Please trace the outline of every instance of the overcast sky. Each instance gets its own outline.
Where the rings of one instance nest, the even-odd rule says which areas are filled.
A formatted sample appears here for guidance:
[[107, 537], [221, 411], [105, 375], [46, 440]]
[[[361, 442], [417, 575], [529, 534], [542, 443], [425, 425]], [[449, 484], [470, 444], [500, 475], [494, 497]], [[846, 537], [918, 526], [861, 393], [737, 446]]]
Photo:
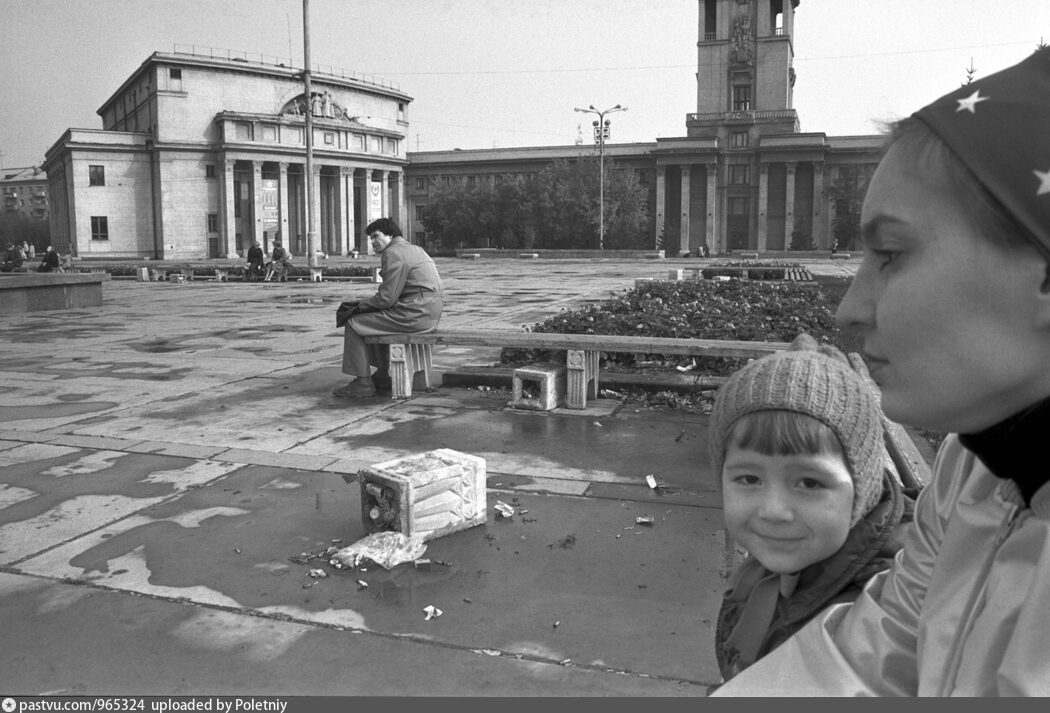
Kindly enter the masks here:
[[[410, 94], [408, 151], [572, 144], [581, 125], [585, 141], [590, 142], [590, 116], [573, 112], [575, 106], [628, 106], [627, 112], [612, 114], [612, 142], [646, 141], [685, 135], [685, 115], [696, 110], [696, 48], [699, 6], [697, 0], [310, 0], [311, 62], [374, 76]], [[0, 160], [5, 168], [41, 164], [45, 152], [67, 128], [102, 128], [98, 108], [152, 52], [195, 46], [289, 58], [301, 67], [303, 51], [303, 0], [0, 0]], [[978, 77], [1009, 66], [1027, 56], [1042, 39], [1050, 44], [1050, 0], [802, 0], [797, 10], [794, 43], [797, 78], [794, 101], [803, 130], [838, 135], [877, 133], [877, 122], [899, 118], [963, 83], [971, 61]]]

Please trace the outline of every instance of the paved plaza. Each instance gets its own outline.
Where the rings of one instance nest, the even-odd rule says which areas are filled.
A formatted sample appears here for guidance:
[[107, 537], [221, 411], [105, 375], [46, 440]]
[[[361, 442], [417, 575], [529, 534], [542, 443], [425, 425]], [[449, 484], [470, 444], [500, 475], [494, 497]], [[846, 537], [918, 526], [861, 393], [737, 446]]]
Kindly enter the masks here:
[[[340, 300], [372, 294], [375, 284], [345, 282], [235, 283], [113, 281], [105, 283], [100, 308], [0, 316], [0, 503], [0, 694], [463, 696], [704, 696], [719, 679], [713, 653], [713, 622], [733, 554], [724, 542], [720, 501], [705, 453], [707, 417], [598, 398], [585, 411], [541, 413], [507, 409], [508, 393], [444, 385], [399, 403], [383, 397], [351, 401], [336, 399], [342, 339], [333, 317]], [[431, 541], [425, 556], [442, 565], [342, 571], [305, 556], [364, 537], [358, 485], [343, 480], [369, 465], [438, 448], [454, 449], [486, 460], [488, 523]], [[636, 278], [659, 277], [696, 260], [439, 260], [448, 299], [443, 328], [516, 328], [632, 288]], [[498, 349], [436, 348], [436, 373], [498, 361]], [[814, 274], [850, 274], [858, 262], [838, 260], [807, 264]], [[517, 509], [510, 520], [494, 517], [497, 499]], [[635, 524], [640, 515], [652, 515], [652, 527]], [[652, 474], [663, 487], [650, 489], [645, 475]], [[428, 604], [444, 613], [426, 620]]]

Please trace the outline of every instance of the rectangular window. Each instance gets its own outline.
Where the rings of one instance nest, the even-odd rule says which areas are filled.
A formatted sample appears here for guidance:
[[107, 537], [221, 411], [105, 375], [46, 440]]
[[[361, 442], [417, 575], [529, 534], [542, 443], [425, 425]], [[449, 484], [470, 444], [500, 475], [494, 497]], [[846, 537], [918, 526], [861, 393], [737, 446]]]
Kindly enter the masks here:
[[206, 174], [206, 178], [216, 178], [215, 165], [213, 164], [206, 164], [205, 168]]
[[422, 177], [416, 177], [416, 190], [424, 190], [426, 186], [426, 179]]
[[733, 198], [729, 198], [728, 202], [729, 214], [735, 216], [742, 216], [747, 214], [748, 199], [743, 197], [735, 197]]
[[304, 142], [304, 134], [303, 129], [299, 128], [290, 128], [290, 135], [291, 143], [298, 145], [302, 145]]
[[747, 131], [736, 131], [731, 133], [731, 146], [734, 148], [743, 148], [749, 146], [749, 135]]
[[387, 139], [387, 152], [392, 155], [397, 155], [398, 151], [398, 141], [391, 139]]
[[749, 165], [729, 165], [729, 183], [733, 185], [747, 185], [749, 182]]
[[91, 222], [91, 240], [108, 240], [108, 218], [105, 216], [93, 216], [90, 218]]
[[733, 111], [748, 111], [751, 107], [750, 101], [751, 97], [751, 89], [750, 85], [738, 85], [733, 87]]
[[89, 186], [105, 186], [105, 177], [104, 166], [100, 165], [89, 165]]
[[716, 39], [717, 4], [716, 0], [705, 0], [704, 5], [704, 40], [708, 41]]
[[425, 218], [426, 210], [426, 206], [421, 205], [417, 205], [415, 208], [415, 217], [417, 220], [421, 220]]
[[366, 140], [365, 136], [361, 135], [355, 135], [356, 141], [356, 145], [359, 151], [365, 151], [366, 147]]
[[251, 125], [246, 122], [235, 122], [234, 124], [235, 138], [243, 140], [251, 140]]
[[169, 89], [173, 91], [182, 91], [182, 75], [181, 68], [169, 68]]
[[277, 129], [276, 125], [264, 124], [262, 128], [263, 130], [263, 140], [268, 142], [277, 143]]
[[218, 233], [218, 213], [209, 213], [207, 216], [207, 227], [209, 233]]
[[405, 104], [402, 102], [398, 102], [398, 120], [403, 121], [405, 120]]
[[450, 184], [450, 177], [446, 175], [444, 175], [440, 177], [441, 183], [446, 186]]
[[324, 143], [327, 145], [333, 145], [335, 142], [335, 136], [334, 132], [324, 132]]
[[374, 153], [381, 153], [382, 149], [382, 139], [379, 137], [372, 137], [370, 143], [370, 151]]
[[476, 185], [476, 178], [478, 178], [474, 175], [469, 175], [467, 178], [467, 185], [473, 187]]

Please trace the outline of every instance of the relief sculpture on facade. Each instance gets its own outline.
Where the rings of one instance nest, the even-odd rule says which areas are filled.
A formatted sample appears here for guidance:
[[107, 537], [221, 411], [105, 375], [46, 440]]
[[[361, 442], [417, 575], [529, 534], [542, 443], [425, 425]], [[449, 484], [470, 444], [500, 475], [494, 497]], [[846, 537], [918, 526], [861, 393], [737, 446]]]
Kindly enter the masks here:
[[351, 116], [348, 109], [339, 105], [333, 98], [330, 92], [325, 91], [322, 93], [314, 91], [308, 104], [305, 98], [305, 94], [300, 95], [287, 102], [281, 110], [281, 114], [299, 117], [304, 115], [307, 105], [312, 116], [318, 118], [335, 119], [349, 121], [353, 121], [354, 117]]
[[737, 64], [752, 65], [754, 56], [754, 47], [751, 28], [751, 16], [747, 14], [740, 14], [734, 20], [734, 25], [731, 49], [731, 61]]

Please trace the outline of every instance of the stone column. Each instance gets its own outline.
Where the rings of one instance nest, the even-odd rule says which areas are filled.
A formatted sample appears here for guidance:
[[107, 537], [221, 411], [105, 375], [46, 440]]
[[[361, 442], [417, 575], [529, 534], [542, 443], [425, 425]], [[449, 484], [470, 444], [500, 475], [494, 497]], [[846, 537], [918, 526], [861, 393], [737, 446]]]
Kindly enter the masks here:
[[[288, 162], [281, 162], [279, 165], [279, 206], [280, 216], [279, 229], [282, 240], [287, 246], [291, 235], [289, 221], [289, 209]], [[267, 253], [272, 247], [264, 244], [263, 247]]]
[[351, 249], [351, 241], [354, 234], [353, 226], [352, 205], [348, 199], [348, 191], [352, 185], [353, 168], [341, 166], [339, 170], [338, 190], [339, 209], [337, 247], [336, 254], [348, 255]]
[[691, 165], [687, 164], [680, 167], [681, 173], [681, 219], [679, 243], [679, 255], [683, 255], [689, 251], [690, 247], [690, 217], [691, 185]]
[[234, 190], [234, 169], [235, 161], [224, 157], [221, 161], [223, 171], [222, 182], [220, 191], [223, 214], [220, 227], [220, 239], [221, 243], [219, 253], [228, 256], [233, 250], [236, 227], [235, 207], [236, 197]]
[[[665, 171], [665, 167], [658, 164], [655, 169], [656, 184], [655, 211], [655, 230], [657, 239], [664, 233], [665, 223], [666, 190]], [[657, 249], [663, 248], [666, 252], [671, 246], [656, 244]]]
[[720, 217], [717, 204], [717, 194], [716, 190], [717, 180], [717, 164], [713, 163], [707, 165], [707, 184], [706, 207], [707, 212], [706, 231], [706, 238], [709, 254], [714, 255], [719, 252], [719, 247], [716, 243], [716, 230], [717, 222]]
[[263, 245], [263, 224], [262, 219], [263, 215], [262, 196], [262, 162], [258, 161], [252, 161], [252, 231], [251, 235], [244, 236], [246, 245], [250, 245], [251, 240], [254, 239]]
[[813, 161], [814, 176], [812, 214], [812, 241], [818, 247], [825, 247], [829, 245], [827, 237], [826, 225], [820, 220], [823, 213], [822, 207], [825, 199], [823, 180], [824, 165], [822, 161]]
[[797, 162], [788, 162], [786, 165], [786, 180], [784, 246], [785, 249], [790, 249], [791, 241], [791, 237], [794, 230], [794, 218], [795, 178]]
[[[405, 203], [406, 198], [405, 194], [404, 177], [404, 171], [389, 172], [390, 178], [392, 199], [390, 207], [391, 217], [401, 226], [403, 231], [407, 229], [407, 209]], [[412, 242], [410, 237], [405, 235], [407, 241]]]
[[310, 212], [314, 228], [311, 232], [309, 224], [306, 228], [306, 233], [304, 237], [304, 243], [298, 253], [306, 256], [308, 260], [312, 260], [310, 254], [309, 235], [313, 231], [315, 242], [314, 249], [321, 250], [322, 221], [321, 204], [321, 190], [320, 177], [322, 166], [315, 161], [312, 165], [312, 182], [313, 189], [311, 199]]
[[757, 243], [757, 250], [760, 252], [767, 250], [768, 228], [768, 178], [769, 164], [764, 162], [760, 162], [759, 169], [758, 210]]

